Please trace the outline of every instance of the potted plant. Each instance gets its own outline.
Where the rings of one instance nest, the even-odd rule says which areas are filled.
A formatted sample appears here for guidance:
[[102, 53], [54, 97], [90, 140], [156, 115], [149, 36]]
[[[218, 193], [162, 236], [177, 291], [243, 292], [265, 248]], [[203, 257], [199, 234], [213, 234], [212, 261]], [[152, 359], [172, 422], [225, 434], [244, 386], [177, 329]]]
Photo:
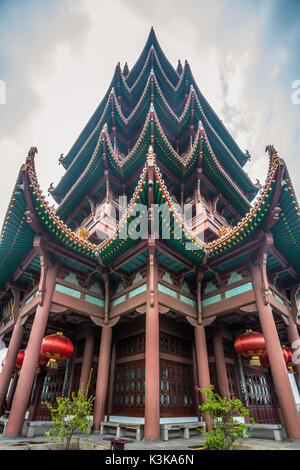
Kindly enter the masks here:
[[238, 399], [229, 399], [225, 397], [223, 398], [213, 390], [212, 384], [209, 388], [197, 388], [201, 393], [205, 395], [205, 402], [199, 406], [202, 416], [208, 413], [214, 423], [213, 429], [204, 433], [206, 437], [204, 448], [210, 450], [232, 450], [235, 442], [241, 438], [246, 439], [248, 436], [248, 428], [246, 424], [237, 419], [237, 416], [242, 418], [249, 417], [250, 424], [255, 424], [254, 420], [250, 417], [250, 410], [242, 404], [242, 402]]

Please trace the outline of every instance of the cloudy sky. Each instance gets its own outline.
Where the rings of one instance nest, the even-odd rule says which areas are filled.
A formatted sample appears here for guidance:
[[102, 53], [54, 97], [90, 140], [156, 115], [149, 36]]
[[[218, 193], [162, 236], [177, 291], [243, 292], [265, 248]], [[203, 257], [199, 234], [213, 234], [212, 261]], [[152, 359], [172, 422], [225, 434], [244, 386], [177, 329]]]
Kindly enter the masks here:
[[253, 157], [245, 168], [254, 181], [258, 178], [263, 183], [267, 169], [267, 159], [264, 149], [267, 144], [273, 144], [287, 163], [299, 198], [300, 193], [299, 160], [300, 138], [300, 105], [292, 103], [292, 83], [300, 79], [300, 1], [295, 0], [174, 0], [21, 0], [0, 0], [0, 80], [6, 85], [6, 104], [0, 104], [0, 224], [2, 224], [19, 169], [25, 159], [30, 146], [38, 147], [37, 170], [40, 183], [46, 195], [51, 182], [57, 183], [63, 174], [63, 168], [57, 163], [60, 153], [66, 154], [107, 90], [116, 65], [120, 60], [122, 67], [126, 60], [131, 69], [144, 46], [152, 24], [163, 49], [172, 64], [176, 66], [178, 59], [187, 60], [202, 92], [243, 150], [248, 149]]

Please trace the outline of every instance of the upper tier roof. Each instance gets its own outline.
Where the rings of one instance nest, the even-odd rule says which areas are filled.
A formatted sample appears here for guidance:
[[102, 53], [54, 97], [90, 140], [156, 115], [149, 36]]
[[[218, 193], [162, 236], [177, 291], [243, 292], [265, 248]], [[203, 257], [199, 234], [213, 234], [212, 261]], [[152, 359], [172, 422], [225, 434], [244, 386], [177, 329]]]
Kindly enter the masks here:
[[248, 157], [242, 152], [212, 109], [199, 90], [186, 61], [181, 75], [172, 67], [162, 51], [152, 28], [145, 46], [140, 56], [132, 70], [125, 77], [118, 63], [112, 81], [104, 98], [66, 156], [60, 160], [67, 171], [56, 187], [51, 189], [51, 193], [56, 202], [60, 202], [70, 190], [90, 162], [99, 136], [105, 124], [110, 128], [117, 127], [126, 140], [136, 139], [136, 132], [140, 132], [143, 127], [150, 101], [154, 103], [166, 130], [170, 141], [174, 140], [175, 133], [182, 135], [183, 124], [187, 127], [201, 120], [210, 141], [211, 146], [217, 158], [235, 183], [239, 185], [249, 201], [253, 200], [259, 188], [253, 183], [242, 168]]

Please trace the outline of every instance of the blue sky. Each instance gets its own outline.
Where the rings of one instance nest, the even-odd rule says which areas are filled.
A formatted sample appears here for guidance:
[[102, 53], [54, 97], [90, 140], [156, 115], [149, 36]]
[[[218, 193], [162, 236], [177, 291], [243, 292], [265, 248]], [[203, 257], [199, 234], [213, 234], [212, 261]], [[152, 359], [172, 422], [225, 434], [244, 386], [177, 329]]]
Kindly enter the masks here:
[[188, 60], [195, 78], [201, 90], [242, 149], [248, 149], [252, 157], [245, 169], [253, 180], [264, 182], [268, 163], [264, 149], [267, 144], [273, 144], [287, 164], [299, 199], [300, 193], [299, 161], [300, 141], [300, 106], [292, 103], [292, 82], [300, 79], [300, 0], [191, 0], [108, 0], [0, 0], [0, 79], [6, 84], [6, 104], [0, 104], [0, 223], [2, 224], [19, 169], [26, 157], [29, 147], [38, 146], [37, 171], [41, 185], [46, 195], [50, 182], [57, 183], [64, 171], [57, 161], [61, 153], [66, 153], [105, 94], [117, 62], [126, 63], [132, 67], [140, 54], [152, 24], [163, 50], [175, 67], [178, 59]]

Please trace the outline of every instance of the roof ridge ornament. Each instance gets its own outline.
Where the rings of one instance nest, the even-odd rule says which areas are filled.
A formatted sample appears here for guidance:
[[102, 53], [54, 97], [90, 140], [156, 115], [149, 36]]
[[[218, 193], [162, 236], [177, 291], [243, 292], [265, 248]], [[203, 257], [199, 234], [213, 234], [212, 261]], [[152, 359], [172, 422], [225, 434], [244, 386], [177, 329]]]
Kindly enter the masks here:
[[148, 151], [147, 158], [147, 162], [149, 167], [153, 167], [154, 165], [155, 158], [155, 154], [154, 154], [152, 145], [150, 145]]
[[29, 152], [28, 150], [28, 155], [26, 160], [26, 164], [33, 165], [34, 163], [35, 154], [38, 153], [37, 147], [30, 147]]
[[48, 190], [49, 194], [50, 193], [55, 189], [54, 183], [52, 182], [49, 187]]
[[102, 128], [101, 133], [101, 138], [103, 141], [106, 133], [107, 133], [108, 127], [107, 122], [105, 122]]
[[279, 158], [278, 155], [278, 154], [274, 146], [272, 145], [267, 145], [265, 149], [265, 152], [269, 154], [270, 159], [273, 160], [275, 158]]
[[277, 151], [273, 145], [267, 145], [265, 149], [265, 153], [266, 151], [269, 155], [269, 165], [271, 169], [276, 163], [282, 164], [280, 165], [284, 164], [284, 162], [278, 155]]

